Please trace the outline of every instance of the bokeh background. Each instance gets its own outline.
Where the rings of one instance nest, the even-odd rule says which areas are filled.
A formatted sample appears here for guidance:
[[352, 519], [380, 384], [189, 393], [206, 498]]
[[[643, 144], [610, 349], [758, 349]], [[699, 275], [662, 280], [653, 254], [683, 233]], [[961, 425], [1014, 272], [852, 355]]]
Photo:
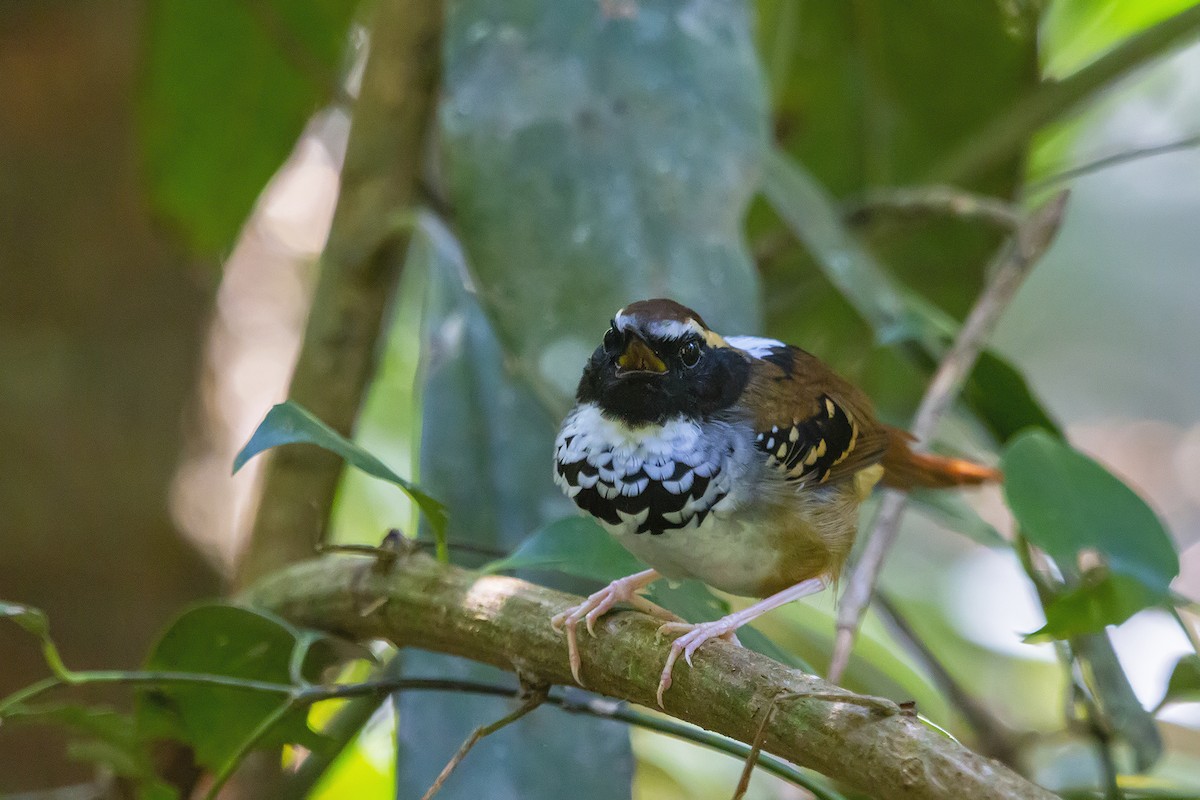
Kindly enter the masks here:
[[[865, 316], [762, 196], [762, 145], [774, 141], [846, 210], [869, 188], [949, 182], [1029, 207], [1064, 186], [1072, 191], [1062, 231], [1005, 316], [993, 341], [1075, 443], [1137, 489], [1166, 522], [1183, 561], [1177, 593], [1200, 598], [1200, 138], [1200, 25], [1124, 66], [995, 152], [978, 144], [1045, 81], [1067, 86], [1131, 39], [1194, 6], [1177, 0], [1084, 0], [937, 2], [778, 0], [731, 4], [580, 0], [561, 12], [528, 0], [501, 11], [456, 1], [447, 19], [439, 129], [430, 157], [429, 209], [395, 297], [376, 375], [355, 430], [358, 441], [404, 474], [418, 475], [491, 544], [507, 547], [568, 508], [550, 492], [545, 440], [611, 310], [640, 295], [672, 291], [730, 333], [763, 330], [814, 351], [866, 386], [891, 421], [905, 421], [927, 374], [880, 343]], [[230, 477], [232, 459], [271, 404], [285, 398], [334, 209], [373, 17], [355, 2], [281, 3], [5, 0], [0, 9], [0, 596], [46, 609], [68, 663], [81, 667], [135, 666], [169, 618], [191, 601], [225, 592], [257, 509], [261, 463]], [[882, 588], [933, 653], [1018, 743], [1024, 769], [1051, 788], [1090, 787], [1098, 778], [1090, 744], [1064, 728], [1065, 679], [1052, 645], [1021, 642], [1045, 617], [1013, 551], [917, 508], [884, 570]], [[1000, 233], [974, 222], [886, 213], [859, 219], [846, 222], [895, 277], [956, 318], [970, 307]], [[937, 682], [871, 614], [846, 680], [851, 687], [904, 700], [970, 743], [973, 733]], [[728, 797], [741, 764], [675, 740], [634, 732], [634, 797]], [[1139, 702], [1154, 709], [1188, 640], [1166, 611], [1144, 611], [1110, 633]], [[62, 734], [37, 727], [0, 731], [0, 793], [87, 781], [91, 767], [64, 757]], [[317, 796], [396, 797], [395, 713], [386, 705], [317, 790]], [[349, 472], [338, 494], [332, 530], [336, 540], [374, 542], [390, 526], [416, 531], [415, 511], [394, 488]], [[1149, 779], [1170, 797], [1200, 795], [1200, 706], [1176, 703], [1157, 716], [1167, 752]], [[836, 610], [830, 593], [773, 613], [761, 626], [778, 644], [824, 666]], [[0, 690], [11, 691], [43, 674], [39, 654], [18, 632], [0, 627]], [[996, 445], [967, 411], [942, 425], [942, 443], [987, 458]], [[980, 517], [1005, 535], [1012, 527], [998, 490], [969, 497]], [[799, 790], [759, 775], [751, 798], [800, 798]], [[488, 454], [484, 466], [447, 459], [466, 435]], [[629, 792], [618, 762], [609, 797]], [[713, 38], [686, 50], [689, 27]], [[468, 797], [470, 774], [444, 794]], [[419, 753], [435, 771], [448, 753]], [[577, 139], [554, 126], [569, 119]]]

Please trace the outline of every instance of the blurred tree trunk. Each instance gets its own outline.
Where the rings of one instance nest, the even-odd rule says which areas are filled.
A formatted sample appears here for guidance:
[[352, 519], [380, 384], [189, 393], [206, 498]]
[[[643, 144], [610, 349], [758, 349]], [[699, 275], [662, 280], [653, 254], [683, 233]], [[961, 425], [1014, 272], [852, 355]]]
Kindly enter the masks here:
[[[203, 333], [216, 283], [216, 265], [189, 262], [152, 225], [139, 182], [133, 103], [143, 7], [141, 3], [8, 0], [0, 10], [0, 271], [0, 497], [0, 597], [45, 608], [71, 667], [136, 665], [166, 618], [188, 600], [217, 590], [215, 573], [179, 536], [168, 515], [167, 494], [181, 442], [185, 406], [194, 383]], [[88, 766], [64, 767], [62, 745], [48, 731], [23, 729], [0, 736], [0, 792], [87, 779]], [[45, 674], [37, 651], [19, 631], [0, 626], [0, 691], [8, 692]]]

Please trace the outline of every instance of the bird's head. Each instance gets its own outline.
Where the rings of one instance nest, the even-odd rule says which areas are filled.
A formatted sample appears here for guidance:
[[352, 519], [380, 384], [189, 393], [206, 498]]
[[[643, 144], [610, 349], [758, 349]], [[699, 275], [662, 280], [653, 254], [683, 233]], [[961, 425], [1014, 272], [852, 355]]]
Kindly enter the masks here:
[[700, 418], [730, 407], [742, 393], [749, 376], [748, 356], [726, 344], [722, 337], [708, 328], [698, 313], [667, 298], [638, 301], [618, 311], [602, 341], [587, 363], [577, 391], [578, 402], [595, 402], [604, 414], [632, 426], [659, 424], [678, 416]]

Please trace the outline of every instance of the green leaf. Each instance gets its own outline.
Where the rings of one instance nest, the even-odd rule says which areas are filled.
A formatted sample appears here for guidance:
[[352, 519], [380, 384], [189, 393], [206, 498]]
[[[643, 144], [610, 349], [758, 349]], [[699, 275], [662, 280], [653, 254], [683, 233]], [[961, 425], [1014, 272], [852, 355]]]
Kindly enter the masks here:
[[446, 515], [444, 506], [410, 482], [402, 478], [373, 455], [330, 428], [298, 404], [289, 401], [273, 407], [235, 458], [233, 469], [235, 474], [248, 460], [268, 449], [288, 444], [301, 443], [313, 444], [335, 453], [351, 465], [366, 473], [396, 485], [411, 497], [425, 515], [439, 537], [445, 532]]
[[1179, 573], [1179, 561], [1173, 543], [1157, 516], [1136, 493], [1096, 462], [1044, 431], [1030, 430], [1016, 437], [1008, 446], [1002, 460], [1005, 496], [1026, 538], [1052, 556], [1066, 576], [1077, 574], [1079, 555], [1087, 551], [1098, 554], [1113, 574], [1132, 578], [1165, 600], [1170, 582]]
[[521, 569], [541, 569], [554, 570], [579, 577], [609, 582], [647, 568], [623, 547], [591, 518], [576, 515], [554, 521], [531, 534], [511, 555], [487, 565], [483, 570], [489, 573]]
[[65, 665], [54, 641], [49, 634], [49, 620], [44, 611], [24, 604], [0, 601], [0, 618], [10, 619], [29, 633], [39, 638], [44, 661], [54, 675], [61, 680], [69, 682], [71, 678], [71, 672]]
[[1180, 658], [1172, 672], [1162, 704], [1173, 702], [1191, 702], [1200, 701], [1200, 655], [1194, 654], [1189, 654]]
[[[936, 0], [870, 0], [852, 5], [841, 3], [796, 3], [792, 0], [759, 0], [758, 44], [770, 68], [778, 137], [784, 148], [817, 172], [818, 179], [838, 196], [867, 187], [921, 184], [946, 151], [989, 120], [995, 109], [1011, 103], [1038, 83], [1036, 21], [1019, 9], [1026, 4], [999, 4], [981, 0], [947, 3]], [[787, 16], [797, 17], [789, 30]]]
[[350, 19], [356, 3], [351, 0], [206, 0], [157, 0], [151, 4], [145, 42], [139, 116], [144, 159], [154, 207], [182, 229], [195, 250], [220, 253], [229, 248], [261, 191], [289, 154], [312, 113], [326, 103], [336, 87]]
[[754, 47], [749, 3], [724, 0], [697, 0], [683, 8], [674, 0], [638, 2], [636, 15], [615, 15], [595, 3], [517, 0], [505, 3], [450, 5], [445, 44], [446, 86], [440, 126], [451, 197], [479, 299], [507, 353], [510, 366], [558, 413], [566, 410], [584, 364], [616, 310], [639, 298], [669, 296], [697, 310], [717, 331], [751, 333], [759, 330], [759, 278], [744, 244], [741, 219], [758, 183], [770, 132], [763, 78]]
[[999, 442], [1005, 443], [1023, 429], [1031, 427], [1041, 428], [1063, 439], [1063, 434], [1056, 422], [1051, 418], [1034, 395], [1022, 374], [1007, 361], [992, 351], [981, 352], [964, 388], [963, 399], [980, 418]]
[[1137, 579], [1126, 575], [1108, 574], [1096, 579], [1086, 575], [1083, 585], [1072, 588], [1053, 598], [1045, 607], [1047, 625], [1025, 637], [1025, 642], [1040, 642], [1058, 639], [1067, 639], [1084, 634], [1098, 632], [1110, 625], [1119, 625], [1141, 610], [1162, 603], [1165, 597], [1161, 592], [1151, 589]]
[[[1029, 4], [1000, 4], [982, 0], [948, 3], [937, 0], [871, 0], [855, 3], [797, 3], [792, 0], [757, 0], [759, 48], [770, 71], [778, 147], [809, 170], [830, 196], [840, 200], [873, 188], [928, 185], [930, 172], [948, 150], [962, 143], [1000, 107], [1014, 102], [1038, 84], [1036, 23], [1018, 8]], [[999, 241], [1000, 233], [974, 223], [930, 216], [906, 220], [882, 213], [853, 231], [879, 262], [886, 265], [898, 281], [956, 317], [964, 314], [982, 285], [984, 263]], [[760, 259], [767, 288], [769, 332], [812, 350], [844, 370], [853, 369], [871, 342], [846, 314], [845, 307], [813, 261], [789, 248], [776, 247]], [[984, 178], [959, 187], [1001, 198], [1012, 197], [1023, 168], [1016, 154]], [[754, 242], [779, 241], [779, 223], [763, 214], [751, 228]]]
[[[273, 615], [229, 605], [205, 605], [183, 612], [154, 646], [146, 663], [146, 670], [217, 675], [246, 680], [293, 685], [292, 664], [296, 648], [309, 642], [304, 634]], [[252, 732], [288, 698], [279, 694], [248, 688], [176, 684], [142, 692], [137, 721], [145, 736], [167, 733], [188, 742], [195, 750], [198, 763], [211, 768], [220, 768]], [[307, 707], [290, 711], [261, 743], [264, 747], [296, 742], [313, 749], [323, 746], [323, 740], [306, 725]], [[332, 661], [328, 650], [311, 649], [300, 672], [305, 679], [314, 680]]]
[[12, 621], [33, 635], [43, 639], [47, 638], [49, 634], [49, 621], [44, 611], [27, 605], [5, 601], [0, 601], [0, 618], [6, 618]]

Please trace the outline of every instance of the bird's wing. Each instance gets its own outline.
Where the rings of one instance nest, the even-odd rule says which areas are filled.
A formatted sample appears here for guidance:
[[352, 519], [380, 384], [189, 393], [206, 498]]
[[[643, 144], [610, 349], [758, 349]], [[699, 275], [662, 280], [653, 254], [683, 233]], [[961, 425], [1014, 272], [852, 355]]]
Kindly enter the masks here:
[[888, 447], [888, 430], [877, 420], [865, 395], [834, 373], [814, 356], [801, 349], [769, 340], [753, 340], [752, 347], [739, 347], [753, 356], [750, 380], [746, 390], [747, 407], [754, 409], [752, 416], [757, 446], [772, 467], [779, 469], [790, 482], [827, 483], [846, 479], [881, 460]]

